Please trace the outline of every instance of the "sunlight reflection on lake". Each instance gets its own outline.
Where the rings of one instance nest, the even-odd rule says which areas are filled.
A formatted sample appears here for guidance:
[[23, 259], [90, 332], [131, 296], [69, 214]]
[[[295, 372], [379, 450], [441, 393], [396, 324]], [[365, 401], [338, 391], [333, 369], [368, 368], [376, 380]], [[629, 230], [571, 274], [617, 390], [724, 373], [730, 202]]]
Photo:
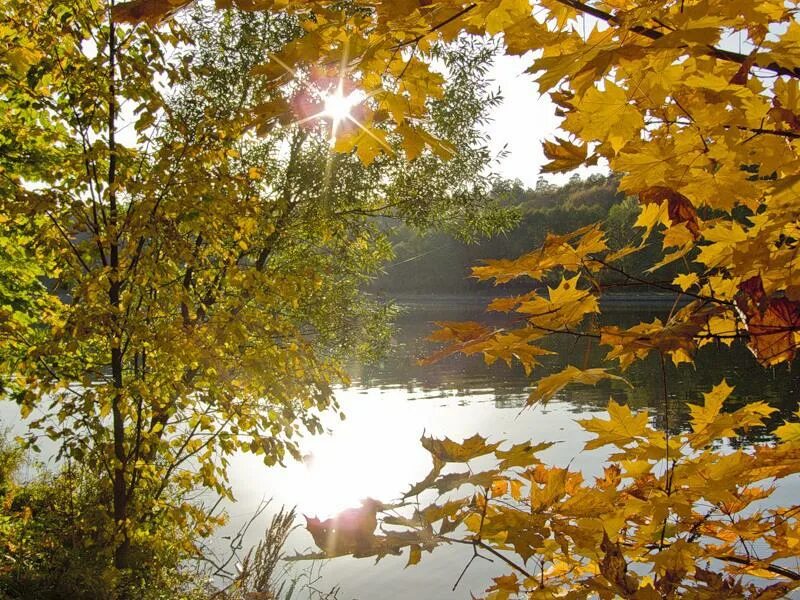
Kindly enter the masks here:
[[[388, 502], [401, 496], [411, 484], [423, 478], [431, 468], [431, 457], [418, 443], [422, 433], [459, 439], [479, 432], [494, 439], [519, 441], [530, 439], [561, 442], [538, 456], [547, 462], [564, 464], [577, 458], [587, 435], [576, 427], [574, 419], [580, 416], [558, 402], [543, 410], [519, 412], [518, 408], [497, 409], [492, 399], [479, 396], [465, 406], [463, 397], [434, 398], [410, 403], [406, 390], [341, 390], [339, 397], [348, 419], [340, 423], [331, 423], [334, 433], [309, 439], [303, 449], [312, 455], [311, 465], [296, 462], [285, 469], [264, 469], [255, 457], [240, 457], [236, 462], [233, 482], [239, 501], [235, 508], [256, 505], [265, 494], [273, 494], [275, 504], [297, 505], [299, 513], [326, 518], [346, 508], [358, 506], [361, 499], [371, 497]], [[338, 598], [469, 598], [468, 590], [481, 591], [487, 580], [487, 564], [475, 565], [454, 593], [451, 588], [471, 552], [467, 547], [440, 548], [414, 568], [404, 569], [406, 557], [387, 557], [375, 568], [371, 560], [335, 559], [322, 569], [328, 587], [341, 583], [344, 592]], [[310, 535], [298, 530], [292, 539], [289, 550], [303, 551], [314, 547]], [[591, 462], [581, 458], [581, 466], [588, 474], [600, 472], [600, 456], [593, 456]], [[494, 566], [489, 572], [503, 573], [501, 565]]]
[[[232, 529], [245, 521], [262, 499], [274, 497], [272, 507], [297, 505], [298, 513], [325, 519], [369, 496], [388, 503], [402, 496], [411, 484], [423, 478], [431, 468], [431, 458], [418, 441], [422, 434], [459, 439], [479, 433], [493, 440], [559, 442], [538, 456], [547, 463], [580, 468], [586, 478], [599, 474], [605, 453], [580, 454], [584, 443], [589, 437], [574, 421], [604, 410], [609, 397], [649, 411], [657, 425], [661, 420], [660, 378], [648, 362], [634, 365], [626, 375], [635, 385], [633, 390], [616, 382], [602, 382], [597, 388], [578, 386], [563, 391], [548, 406], [521, 410], [531, 386], [521, 369], [509, 369], [502, 365], [487, 368], [480, 359], [450, 359], [428, 367], [419, 367], [414, 360], [431, 348], [422, 339], [431, 332], [433, 320], [485, 319], [477, 302], [438, 300], [412, 303], [400, 321], [392, 352], [377, 366], [352, 365], [353, 386], [336, 392], [347, 418], [343, 421], [331, 416], [324, 421], [331, 433], [306, 439], [302, 445], [305, 461], [267, 470], [256, 456], [240, 456], [233, 462], [232, 481], [238, 501], [232, 508]], [[339, 600], [470, 598], [470, 592], [480, 596], [492, 575], [505, 573], [503, 564], [475, 561], [454, 592], [451, 588], [473, 553], [470, 547], [440, 547], [432, 555], [424, 554], [421, 563], [405, 570], [407, 556], [385, 558], [375, 567], [371, 559], [336, 559], [325, 564], [317, 587], [325, 590], [340, 584]], [[778, 423], [796, 408], [798, 377], [787, 370], [765, 371], [756, 365], [745, 348], [734, 349], [731, 360], [719, 361], [716, 350], [699, 353], [696, 368], [670, 369], [668, 382], [675, 412], [669, 419], [676, 429], [686, 425], [685, 401], [695, 402], [724, 377], [735, 387], [736, 404], [749, 400], [767, 400], [780, 409], [773, 421]], [[556, 340], [553, 349], [559, 353], [544, 368], [553, 371], [569, 363], [580, 366], [598, 354], [595, 349], [573, 340]], [[613, 319], [650, 319], [664, 309], [657, 304], [644, 306], [624, 304], [603, 309]], [[300, 528], [290, 538], [288, 553], [317, 551], [309, 534]], [[265, 514], [249, 531], [247, 544], [256, 543], [268, 518]], [[765, 435], [757, 430], [752, 438]]]
[[[522, 410], [530, 389], [530, 379], [518, 368], [509, 369], [503, 364], [487, 367], [480, 358], [451, 358], [423, 368], [415, 360], [433, 348], [424, 340], [437, 320], [486, 320], [480, 299], [427, 298], [407, 303], [388, 355], [378, 365], [351, 364], [352, 386], [335, 392], [347, 419], [326, 415], [323, 421], [328, 433], [301, 441], [304, 462], [289, 461], [285, 468], [266, 468], [258, 456], [238, 454], [231, 461], [231, 482], [237, 501], [228, 507], [231, 522], [214, 537], [213, 547], [224, 554], [228, 542], [224, 536], [234, 533], [250, 519], [262, 500], [273, 499], [269, 507], [248, 529], [240, 556], [259, 541], [270, 517], [282, 505], [297, 506], [298, 514], [326, 518], [369, 497], [391, 503], [431, 470], [431, 458], [418, 441], [423, 434], [460, 440], [478, 433], [492, 440], [558, 442], [538, 455], [547, 464], [579, 468], [587, 479], [600, 473], [604, 452], [580, 453], [588, 436], [574, 421], [604, 411], [609, 398], [649, 412], [656, 426], [664, 425], [660, 370], [655, 360], [636, 363], [624, 374], [634, 386], [604, 380], [597, 387], [577, 386], [562, 390], [547, 406]], [[469, 546], [448, 546], [424, 555], [420, 564], [406, 569], [407, 556], [388, 556], [374, 567], [371, 559], [342, 558], [324, 562], [316, 588], [326, 591], [339, 584], [338, 600], [373, 600], [462, 599], [484, 592], [490, 577], [507, 572], [503, 564], [475, 560], [455, 591], [451, 589], [473, 553]], [[765, 400], [778, 410], [770, 419], [769, 430], [789, 418], [800, 400], [800, 373], [786, 365], [763, 370], [743, 345], [730, 350], [707, 347], [697, 354], [694, 367], [667, 368], [671, 430], [687, 428], [686, 402], [701, 402], [701, 394], [725, 378], [736, 389], [726, 408], [733, 410], [748, 401]], [[550, 344], [556, 355], [543, 358], [542, 376], [570, 364], [585, 367], [604, 354], [584, 341], [561, 338]], [[631, 323], [666, 316], [672, 304], [640, 301], [633, 305], [626, 299], [602, 307], [605, 320]], [[0, 401], [0, 419], [15, 436], [24, 432], [15, 404]], [[316, 552], [311, 536], [300, 527], [290, 537], [287, 554]], [[800, 486], [795, 483], [781, 486], [770, 500], [784, 505], [796, 503]], [[740, 443], [744, 445], [765, 438], [766, 429], [754, 429]], [[56, 447], [45, 442], [40, 457], [51, 464]], [[292, 563], [295, 574], [311, 568], [311, 563]], [[299, 594], [293, 600], [307, 600], [308, 594]]]

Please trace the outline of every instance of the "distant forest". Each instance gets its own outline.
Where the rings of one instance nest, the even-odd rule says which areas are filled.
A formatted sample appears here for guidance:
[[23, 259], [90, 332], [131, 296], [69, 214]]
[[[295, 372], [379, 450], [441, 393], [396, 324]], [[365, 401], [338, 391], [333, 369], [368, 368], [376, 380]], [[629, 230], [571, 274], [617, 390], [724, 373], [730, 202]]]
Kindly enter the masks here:
[[[638, 212], [636, 199], [625, 196], [617, 191], [619, 176], [594, 174], [583, 180], [577, 174], [564, 186], [557, 186], [541, 178], [534, 189], [524, 187], [520, 182], [504, 182], [496, 186], [493, 200], [501, 207], [514, 212], [516, 224], [505, 231], [491, 237], [468, 241], [447, 233], [421, 233], [404, 225], [393, 227], [389, 234], [395, 249], [395, 259], [385, 266], [384, 273], [370, 286], [373, 292], [392, 294], [456, 294], [491, 290], [491, 284], [478, 282], [470, 277], [471, 267], [485, 259], [514, 258], [540, 246], [549, 232], [561, 234], [573, 231], [585, 225], [603, 221], [610, 247], [617, 249], [629, 244], [639, 244], [643, 229], [634, 227]], [[626, 258], [623, 264], [626, 273], [651, 281], [672, 282], [677, 264], [669, 265], [653, 273], [645, 273], [646, 268], [656, 262], [662, 251], [660, 235], [653, 235], [644, 249]], [[632, 281], [620, 275], [605, 275], [607, 284], [619, 286], [620, 290], [636, 288]], [[505, 287], [526, 289], [530, 282], [523, 282]]]

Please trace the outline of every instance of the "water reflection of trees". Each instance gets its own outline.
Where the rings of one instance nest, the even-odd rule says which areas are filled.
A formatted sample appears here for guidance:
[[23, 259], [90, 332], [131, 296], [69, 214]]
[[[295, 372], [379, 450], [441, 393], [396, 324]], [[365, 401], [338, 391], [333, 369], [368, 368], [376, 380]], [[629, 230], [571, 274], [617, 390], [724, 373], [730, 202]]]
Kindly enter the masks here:
[[[398, 321], [392, 346], [381, 361], [370, 365], [351, 365], [354, 386], [365, 388], [404, 388], [412, 401], [456, 396], [465, 403], [491, 401], [499, 408], [522, 408], [531, 389], [531, 380], [519, 366], [508, 368], [505, 364], [485, 365], [481, 357], [454, 356], [433, 365], [419, 366], [416, 359], [429, 353], [435, 346], [425, 340], [437, 320], [487, 320], [480, 301], [441, 298], [410, 305]], [[702, 403], [702, 394], [724, 378], [736, 388], [727, 409], [732, 411], [751, 401], [764, 400], [777, 409], [769, 421], [767, 429], [749, 432], [748, 440], [764, 439], [766, 432], [787, 418], [797, 407], [800, 376], [787, 366], [766, 370], [759, 366], [745, 346], [739, 343], [730, 348], [709, 345], [697, 352], [694, 365], [666, 366], [667, 387], [670, 399], [669, 429], [677, 430], [688, 427], [688, 403]], [[568, 387], [553, 398], [560, 408], [577, 412], [604, 409], [610, 398], [651, 412], [658, 428], [664, 426], [662, 377], [658, 357], [653, 355], [646, 360], [633, 364], [625, 374], [633, 388], [619, 382], [603, 381], [595, 387], [581, 386]], [[598, 347], [596, 340], [553, 336], [547, 346], [556, 353], [543, 358], [539, 376], [560, 370], [568, 364], [579, 366], [597, 365], [607, 349]], [[623, 302], [604, 307], [605, 315], [616, 322], [627, 319], [632, 323], [666, 317], [671, 307], [657, 302]]]

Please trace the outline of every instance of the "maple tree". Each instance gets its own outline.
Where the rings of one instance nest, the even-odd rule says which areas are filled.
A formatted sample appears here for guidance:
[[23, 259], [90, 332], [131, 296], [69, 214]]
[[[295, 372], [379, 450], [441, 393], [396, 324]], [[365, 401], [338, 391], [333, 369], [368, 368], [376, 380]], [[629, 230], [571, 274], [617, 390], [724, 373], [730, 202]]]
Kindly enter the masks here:
[[[759, 445], [752, 450], [720, 450], [721, 441], [761, 424], [775, 410], [762, 402], [750, 403], [731, 413], [720, 410], [734, 389], [724, 381], [705, 394], [703, 404], [691, 405], [691, 431], [676, 435], [653, 428], [645, 411], [634, 414], [627, 406], [610, 402], [607, 416], [578, 421], [583, 429], [597, 436], [586, 443], [586, 452], [610, 446], [614, 449], [602, 474], [588, 482], [579, 470], [547, 465], [536, 455], [553, 444], [524, 442], [508, 447], [476, 435], [460, 443], [423, 437], [422, 445], [430, 454], [434, 465], [428, 476], [410, 489], [399, 503], [389, 506], [370, 501], [346, 514], [348, 526], [339, 526], [336, 537], [324, 535], [339, 524], [338, 517], [322, 523], [311, 520], [307, 526], [324, 552], [313, 557], [345, 555], [381, 557], [406, 551], [411, 566], [442, 543], [472, 545], [475, 557], [484, 556], [505, 562], [510, 573], [497, 577], [487, 591], [486, 599], [586, 597], [654, 599], [667, 597], [728, 598], [779, 598], [800, 586], [800, 575], [786, 559], [797, 557], [799, 508], [763, 505], [778, 485], [797, 474], [799, 422], [782, 425], [775, 431], [782, 443]], [[449, 493], [464, 486], [476, 489], [471, 495]]]
[[507, 219], [500, 211], [481, 211], [490, 180], [482, 174], [489, 157], [477, 125], [495, 100], [479, 77], [494, 54], [492, 44], [453, 44], [434, 51], [455, 77], [427, 107], [426, 127], [437, 133], [439, 155], [425, 150], [409, 165], [391, 134], [382, 141], [383, 154], [331, 152], [331, 118], [320, 112], [323, 97], [336, 82], [322, 70], [295, 68], [293, 85], [257, 73], [265, 55], [291, 45], [304, 29], [292, 15], [245, 17], [240, 12], [214, 13], [200, 7], [180, 20], [155, 28], [120, 25], [110, 18], [114, 2], [4, 2], [0, 34], [10, 49], [0, 60], [0, 94], [5, 104], [0, 120], [0, 376], [5, 393], [20, 405], [29, 447], [45, 436], [54, 441], [60, 458], [92, 472], [106, 517], [86, 523], [99, 564], [118, 569], [108, 594], [126, 597], [125, 577], [143, 583], [153, 556], [197, 557], [197, 540], [210, 534], [225, 516], [196, 500], [197, 489], [232, 498], [227, 479], [228, 458], [237, 451], [254, 452], [273, 465], [298, 455], [297, 438], [321, 430], [319, 412], [336, 406], [331, 386], [348, 380], [340, 364], [356, 350], [369, 351], [381, 343], [388, 308], [358, 289], [391, 253], [377, 218], [401, 219], [421, 228], [445, 220], [467, 228], [493, 228]]

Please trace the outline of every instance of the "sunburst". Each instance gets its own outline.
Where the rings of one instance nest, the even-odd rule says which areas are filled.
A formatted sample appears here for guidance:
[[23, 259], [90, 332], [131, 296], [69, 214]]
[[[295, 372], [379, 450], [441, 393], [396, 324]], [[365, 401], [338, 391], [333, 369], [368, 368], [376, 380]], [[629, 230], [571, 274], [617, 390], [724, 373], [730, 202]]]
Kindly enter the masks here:
[[324, 107], [321, 116], [329, 117], [332, 121], [334, 130], [336, 130], [341, 122], [351, 118], [351, 110], [361, 101], [360, 94], [353, 92], [345, 95], [342, 85], [338, 85], [333, 92], [325, 95], [323, 99]]

